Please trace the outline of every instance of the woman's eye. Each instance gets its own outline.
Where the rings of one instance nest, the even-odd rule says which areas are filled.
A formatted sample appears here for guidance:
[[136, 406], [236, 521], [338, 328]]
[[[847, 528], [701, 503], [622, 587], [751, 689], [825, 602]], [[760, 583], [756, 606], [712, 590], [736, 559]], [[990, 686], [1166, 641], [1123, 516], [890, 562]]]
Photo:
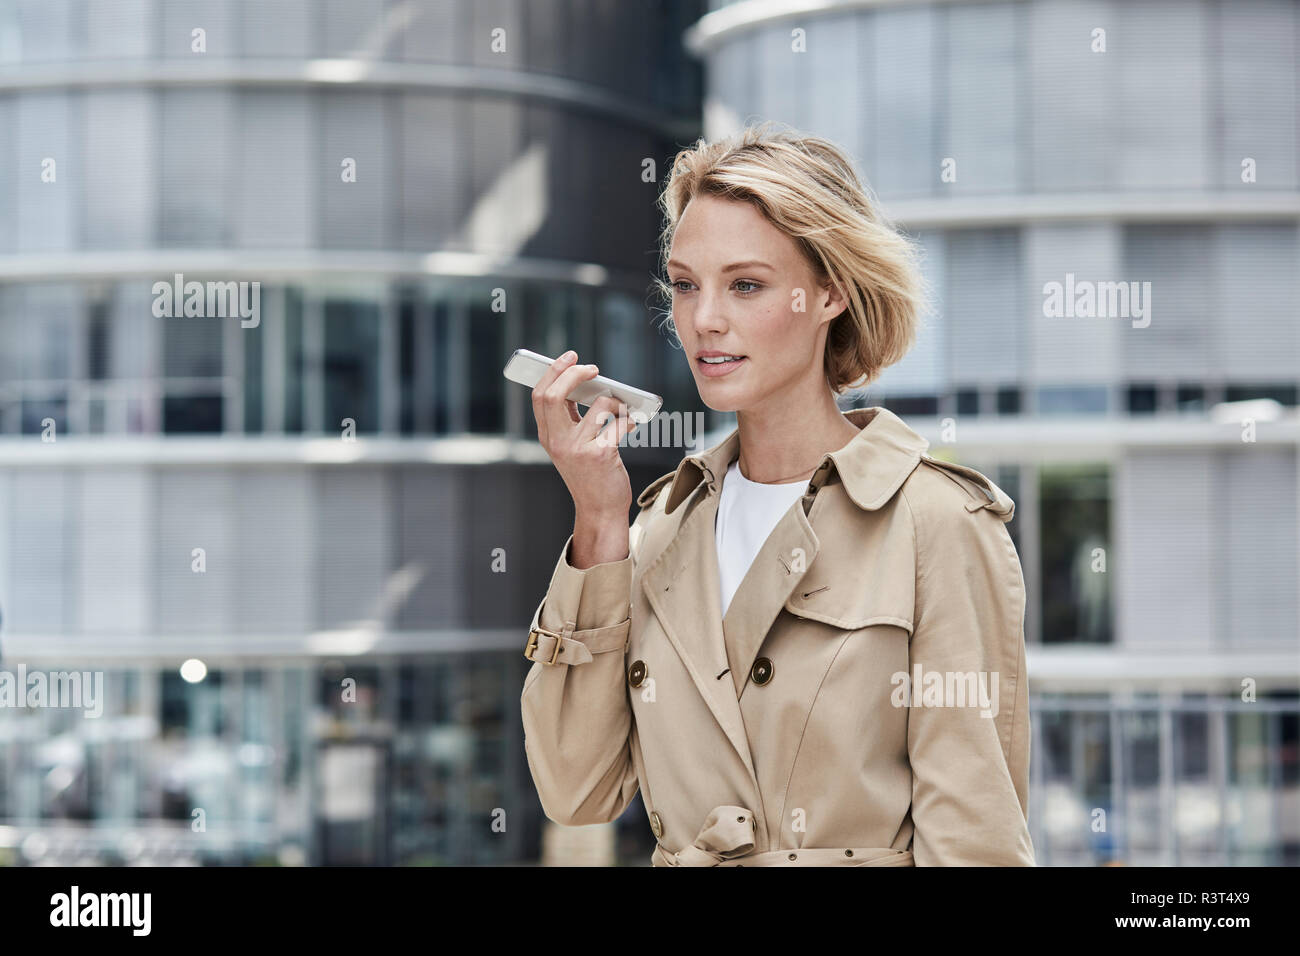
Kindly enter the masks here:
[[[742, 294], [751, 294], [762, 287], [759, 283], [749, 280], [738, 280], [732, 285]], [[670, 284], [673, 290], [677, 292], [689, 292], [691, 284], [688, 280], [676, 280]]]

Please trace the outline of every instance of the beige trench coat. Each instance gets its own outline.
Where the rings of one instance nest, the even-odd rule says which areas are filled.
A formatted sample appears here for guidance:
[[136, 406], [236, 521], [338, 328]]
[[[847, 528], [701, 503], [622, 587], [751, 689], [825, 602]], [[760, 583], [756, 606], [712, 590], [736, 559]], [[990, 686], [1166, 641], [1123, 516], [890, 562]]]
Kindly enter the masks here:
[[999, 487], [975, 470], [927, 456], [928, 443], [887, 409], [873, 407], [845, 413], [862, 431], [844, 447], [826, 455], [803, 496], [778, 522], [721, 617], [714, 520], [725, 470], [739, 454], [739, 431], [653, 482], [637, 498], [641, 509], [629, 530], [629, 557], [578, 571], [569, 564], [570, 535], [531, 624], [526, 654], [532, 661], [520, 696], [527, 759], [545, 814], [561, 825], [584, 825], [616, 820], [639, 789], [657, 845], [653, 865], [1035, 865], [1027, 818], [1030, 729], [1023, 626], [1026, 594], [1019, 559], [1006, 527], [1015, 505]]

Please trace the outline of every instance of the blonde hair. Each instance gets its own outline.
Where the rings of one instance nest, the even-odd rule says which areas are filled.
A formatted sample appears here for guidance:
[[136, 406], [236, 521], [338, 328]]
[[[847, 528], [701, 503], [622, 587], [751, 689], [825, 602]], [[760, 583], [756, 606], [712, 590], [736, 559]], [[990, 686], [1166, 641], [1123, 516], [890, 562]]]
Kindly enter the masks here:
[[672, 288], [665, 280], [673, 237], [684, 209], [693, 197], [703, 194], [751, 203], [775, 226], [796, 241], [821, 286], [832, 285], [840, 289], [848, 308], [830, 323], [824, 354], [825, 377], [836, 394], [868, 384], [885, 368], [903, 359], [914, 343], [920, 316], [927, 308], [928, 291], [920, 269], [920, 246], [897, 230], [878, 209], [870, 189], [860, 181], [845, 153], [827, 139], [774, 129], [771, 120], [709, 144], [701, 139], [691, 148], [678, 151], [659, 203], [666, 221], [661, 234], [661, 274], [654, 282], [663, 299], [671, 304]]

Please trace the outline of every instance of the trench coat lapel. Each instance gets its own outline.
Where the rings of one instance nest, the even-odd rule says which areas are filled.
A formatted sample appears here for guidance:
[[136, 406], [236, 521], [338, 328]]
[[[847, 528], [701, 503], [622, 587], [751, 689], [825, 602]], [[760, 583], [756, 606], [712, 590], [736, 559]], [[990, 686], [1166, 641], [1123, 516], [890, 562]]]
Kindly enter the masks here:
[[[802, 499], [793, 504], [775, 526], [743, 578], [729, 605], [723, 624], [726, 650], [735, 693], [738, 699], [743, 691], [758, 650], [781, 610], [800, 583], [818, 553], [820, 543], [806, 515]], [[716, 538], [713, 539], [714, 588], [718, 587]]]
[[729, 678], [721, 609], [714, 526], [719, 497], [701, 486], [699, 501], [686, 513], [676, 535], [641, 578], [641, 587], [666, 635], [686, 667], [696, 687], [752, 777], [757, 780], [734, 683]]
[[685, 502], [685, 514], [674, 538], [643, 575], [640, 583], [668, 638], [686, 666], [698, 690], [750, 773], [754, 768], [739, 703], [757, 649], [819, 550], [819, 543], [801, 503], [797, 503], [781, 518], [746, 574], [723, 620], [715, 527], [721, 478], [739, 451], [738, 431], [734, 430], [724, 441], [702, 455], [688, 457], [680, 464], [665, 508], [671, 513]]
[[722, 619], [715, 523], [722, 480], [739, 451], [738, 428], [708, 451], [682, 459], [669, 487], [665, 515], [684, 509], [674, 536], [641, 576], [641, 588], [668, 638], [688, 670], [697, 689], [751, 775], [755, 771], [738, 699], [760, 645], [813, 563], [822, 545], [808, 518], [814, 494], [835, 474], [857, 507], [873, 511], [889, 500], [919, 461], [929, 443], [886, 409], [875, 407], [845, 413], [863, 432], [842, 449], [828, 453], [810, 481], [809, 491], [782, 516], [752, 564]]

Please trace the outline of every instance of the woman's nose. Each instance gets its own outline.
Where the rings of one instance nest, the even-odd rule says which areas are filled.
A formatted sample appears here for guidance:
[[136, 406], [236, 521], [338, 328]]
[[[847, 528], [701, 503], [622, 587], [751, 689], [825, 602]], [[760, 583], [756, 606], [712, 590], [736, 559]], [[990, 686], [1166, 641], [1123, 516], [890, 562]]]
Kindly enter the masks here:
[[727, 325], [721, 301], [717, 298], [707, 293], [702, 292], [697, 301], [692, 317], [693, 326], [697, 334], [704, 332], [725, 331]]

